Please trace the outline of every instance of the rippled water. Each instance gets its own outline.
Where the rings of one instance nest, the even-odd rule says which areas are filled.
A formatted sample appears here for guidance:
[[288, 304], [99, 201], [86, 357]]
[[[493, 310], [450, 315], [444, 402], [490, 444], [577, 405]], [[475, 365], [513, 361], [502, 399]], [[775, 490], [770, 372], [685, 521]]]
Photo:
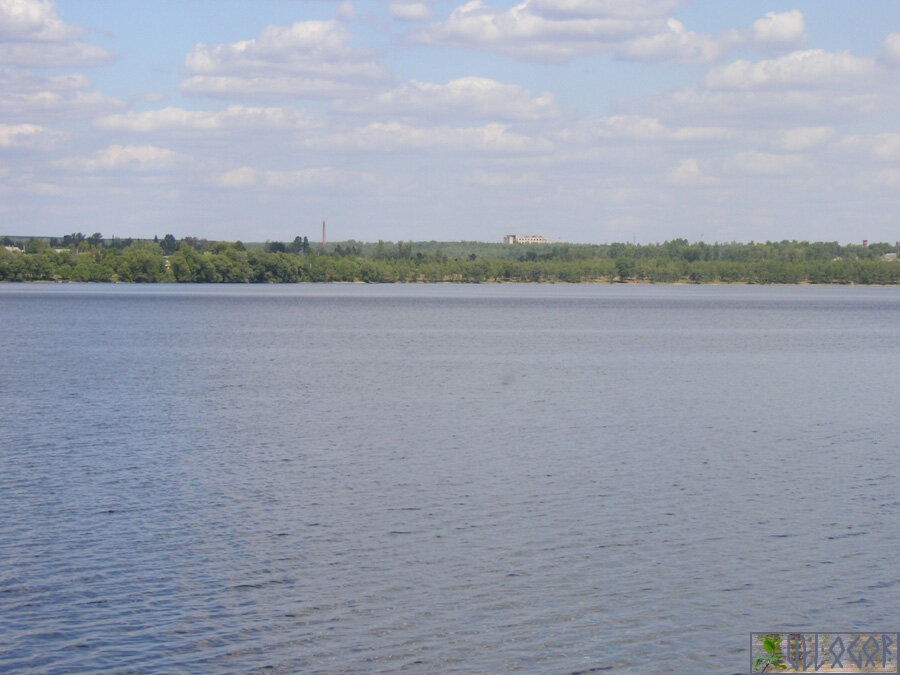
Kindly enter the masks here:
[[900, 295], [896, 289], [606, 286], [212, 286], [0, 285], [0, 671], [51, 673], [410, 672], [636, 673], [748, 671], [751, 630], [897, 630], [900, 612], [897, 554], [900, 361]]

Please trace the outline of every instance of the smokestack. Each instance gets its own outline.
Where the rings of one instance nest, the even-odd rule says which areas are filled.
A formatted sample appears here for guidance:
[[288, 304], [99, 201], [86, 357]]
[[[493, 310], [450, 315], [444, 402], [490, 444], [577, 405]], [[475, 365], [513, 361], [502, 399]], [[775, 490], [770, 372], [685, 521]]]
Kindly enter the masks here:
[[325, 222], [323, 219], [322, 228], [322, 245], [325, 246], [326, 242], [326, 229]]

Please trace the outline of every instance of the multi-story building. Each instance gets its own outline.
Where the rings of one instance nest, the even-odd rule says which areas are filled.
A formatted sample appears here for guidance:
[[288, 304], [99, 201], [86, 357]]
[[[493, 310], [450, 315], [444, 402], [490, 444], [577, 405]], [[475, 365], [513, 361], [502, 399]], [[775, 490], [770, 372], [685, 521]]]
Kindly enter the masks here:
[[529, 235], [525, 236], [513, 234], [504, 236], [504, 243], [509, 244], [545, 244], [549, 243], [548, 239], [541, 235]]

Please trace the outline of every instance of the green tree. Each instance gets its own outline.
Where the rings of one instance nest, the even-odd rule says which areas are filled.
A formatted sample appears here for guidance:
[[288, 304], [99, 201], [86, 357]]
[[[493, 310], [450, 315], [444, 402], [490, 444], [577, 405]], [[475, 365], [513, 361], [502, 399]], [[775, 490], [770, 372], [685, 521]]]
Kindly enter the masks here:
[[634, 259], [621, 257], [615, 260], [615, 264], [616, 272], [620, 281], [624, 282], [633, 276], [635, 269], [635, 263]]
[[164, 253], [168, 255], [174, 253], [177, 247], [177, 241], [172, 234], [166, 234], [162, 240], [161, 239], [160, 245]]
[[123, 280], [142, 283], [149, 283], [161, 281], [164, 276], [164, 268], [162, 256], [149, 248], [132, 248], [124, 254], [119, 270], [120, 276]]
[[42, 239], [38, 238], [31, 238], [26, 245], [24, 252], [28, 254], [36, 254], [41, 252], [45, 249], [45, 245]]

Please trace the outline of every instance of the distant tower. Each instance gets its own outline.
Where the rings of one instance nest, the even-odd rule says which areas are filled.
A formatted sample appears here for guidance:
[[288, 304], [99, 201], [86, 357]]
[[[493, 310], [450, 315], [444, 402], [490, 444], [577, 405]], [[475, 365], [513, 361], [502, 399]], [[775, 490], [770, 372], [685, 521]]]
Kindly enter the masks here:
[[325, 246], [326, 242], [326, 229], [325, 222], [323, 219], [322, 228], [322, 245]]

